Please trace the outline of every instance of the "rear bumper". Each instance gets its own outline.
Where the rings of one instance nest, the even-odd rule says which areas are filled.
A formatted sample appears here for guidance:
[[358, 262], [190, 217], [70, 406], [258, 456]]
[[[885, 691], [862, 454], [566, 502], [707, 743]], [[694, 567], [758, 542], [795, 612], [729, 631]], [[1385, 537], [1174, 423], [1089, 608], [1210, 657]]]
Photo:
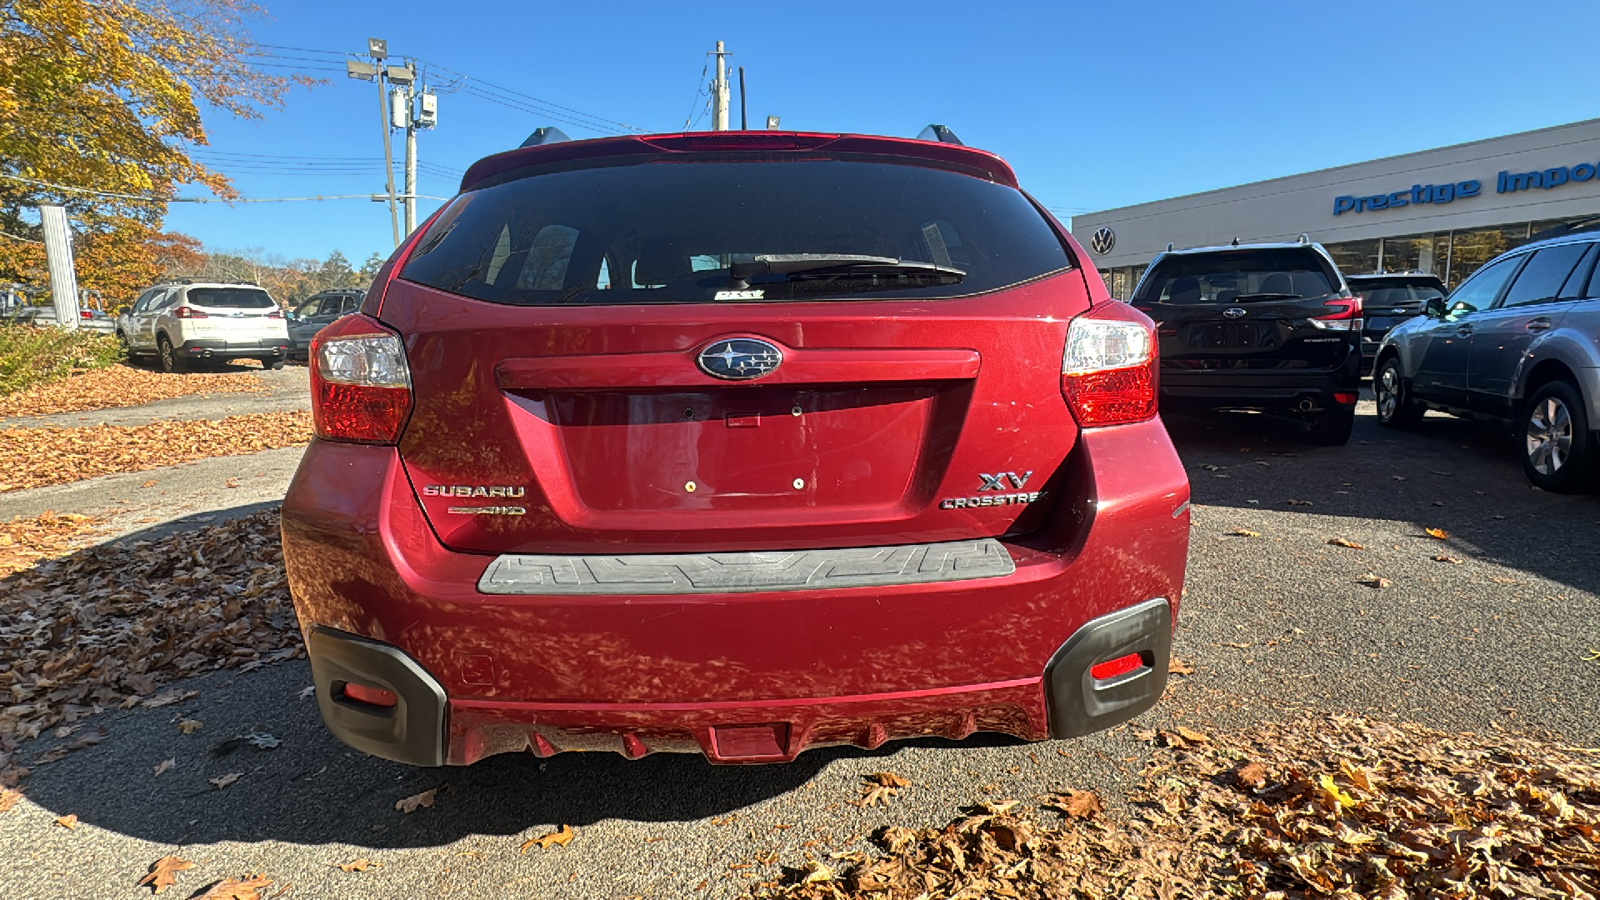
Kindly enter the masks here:
[[[1188, 482], [1159, 421], [1083, 434], [1077, 451], [1087, 484], [1075, 502], [1060, 501], [1056, 515], [1080, 521], [1067, 548], [1045, 550], [1007, 542], [1016, 570], [1008, 576], [939, 583], [690, 595], [492, 595], [478, 592], [478, 581], [495, 557], [447, 550], [427, 527], [394, 449], [312, 442], [282, 508], [285, 560], [298, 615], [305, 630], [324, 720], [336, 735], [364, 752], [419, 765], [468, 764], [493, 753], [607, 749], [635, 758], [656, 751], [701, 752], [716, 763], [788, 761], [807, 748], [839, 743], [871, 747], [899, 738], [995, 731], [1035, 740], [1088, 733], [1126, 720], [1154, 704], [1161, 694], [1187, 548]], [[341, 680], [389, 690], [401, 699], [393, 708], [370, 708], [339, 698]], [[1086, 678], [1090, 665], [1133, 652], [1142, 665], [1103, 683]]]
[[1199, 370], [1162, 368], [1160, 375], [1161, 404], [1175, 407], [1204, 408], [1230, 407], [1287, 410], [1295, 409], [1303, 400], [1309, 399], [1319, 408], [1330, 408], [1341, 405], [1334, 395], [1355, 393], [1360, 389], [1360, 358], [1353, 352], [1346, 364], [1335, 370], [1278, 369], [1262, 370]]
[[193, 358], [255, 358], [264, 357], [285, 358], [289, 351], [289, 342], [287, 338], [263, 338], [246, 340], [210, 339], [191, 339], [174, 349], [178, 355]]

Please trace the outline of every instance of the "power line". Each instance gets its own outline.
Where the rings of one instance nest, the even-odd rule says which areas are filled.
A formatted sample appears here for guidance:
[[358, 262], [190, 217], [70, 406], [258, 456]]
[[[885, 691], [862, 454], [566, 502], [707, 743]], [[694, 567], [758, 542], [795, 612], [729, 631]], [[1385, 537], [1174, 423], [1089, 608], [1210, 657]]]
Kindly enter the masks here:
[[684, 128], [686, 131], [691, 129], [690, 121], [694, 117], [696, 108], [699, 102], [699, 99], [705, 91], [705, 79], [709, 66], [709, 60], [703, 67], [702, 71], [694, 98], [691, 102], [691, 108], [689, 113], [686, 117]]
[[[644, 129], [624, 123], [591, 114], [525, 93], [494, 84], [425, 60], [417, 59], [422, 63], [467, 81], [537, 104], [590, 120], [613, 129], [620, 129], [624, 133], [645, 133]], [[602, 130], [596, 127], [585, 126], [597, 131]]]
[[[56, 184], [4, 173], [0, 173], [0, 177], [49, 189], [111, 198], [144, 202], [167, 203], [251, 203], [317, 201], [353, 199], [371, 200], [376, 194], [323, 195], [295, 197], [255, 198], [199, 198], [144, 196], [113, 192]], [[418, 198], [444, 201], [452, 198], [418, 194]]]
[[3, 231], [0, 231], [0, 236], [23, 242], [42, 245], [43, 241], [33, 239]]

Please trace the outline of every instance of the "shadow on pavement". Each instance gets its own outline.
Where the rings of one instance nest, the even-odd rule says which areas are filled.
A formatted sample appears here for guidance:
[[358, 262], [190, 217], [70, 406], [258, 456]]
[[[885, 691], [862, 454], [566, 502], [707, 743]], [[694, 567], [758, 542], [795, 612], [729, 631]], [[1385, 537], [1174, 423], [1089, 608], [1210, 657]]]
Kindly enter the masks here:
[[[38, 769], [23, 783], [26, 796], [55, 815], [76, 814], [81, 823], [150, 841], [172, 844], [278, 840], [305, 845], [344, 843], [381, 849], [437, 846], [473, 835], [515, 835], [539, 826], [583, 826], [610, 819], [669, 825], [728, 814], [802, 788], [834, 759], [888, 756], [907, 746], [957, 746], [937, 739], [901, 742], [870, 751], [847, 747], [811, 751], [787, 765], [713, 766], [697, 755], [655, 754], [634, 762], [609, 753], [568, 753], [544, 760], [521, 754], [501, 755], [464, 768], [417, 769], [366, 756], [343, 746], [323, 728], [313, 700], [299, 696], [311, 677], [305, 661], [290, 661], [247, 673], [213, 673], [176, 685], [198, 696], [170, 706], [113, 713], [90, 720], [88, 728], [105, 727], [105, 741]], [[394, 807], [398, 800], [437, 788], [433, 806], [404, 815]], [[1001, 735], [974, 735], [960, 747], [1011, 746], [1023, 743]], [[250, 732], [266, 732], [281, 743], [265, 751], [234, 738]], [[24, 747], [25, 758], [34, 756], [61, 742], [46, 738]], [[203, 728], [185, 735], [177, 725], [186, 718], [203, 722]], [[221, 790], [211, 783], [234, 772], [240, 776]], [[158, 777], [153, 771], [169, 758], [174, 765]]]
[[1246, 413], [1170, 416], [1165, 420], [1190, 477], [1194, 502], [1198, 505], [1394, 521], [1410, 527], [1425, 541], [1424, 527], [1442, 528], [1482, 559], [1550, 577], [1590, 592], [1600, 591], [1600, 555], [1573, 552], [1574, 548], [1595, 546], [1600, 537], [1600, 502], [1594, 495], [1560, 495], [1534, 489], [1523, 474], [1516, 438], [1501, 424], [1431, 414], [1411, 431], [1380, 427], [1368, 404], [1364, 404], [1349, 445], [1341, 447], [1315, 447], [1294, 422]]

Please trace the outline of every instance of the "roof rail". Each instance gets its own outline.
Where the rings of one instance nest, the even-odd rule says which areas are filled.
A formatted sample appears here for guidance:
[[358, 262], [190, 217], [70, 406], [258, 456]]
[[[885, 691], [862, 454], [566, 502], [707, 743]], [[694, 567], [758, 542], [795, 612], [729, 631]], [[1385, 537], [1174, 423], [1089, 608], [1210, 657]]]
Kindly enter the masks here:
[[519, 146], [523, 148], [554, 143], [566, 142], [572, 140], [557, 127], [539, 127]]
[[947, 143], [964, 146], [964, 143], [947, 126], [940, 124], [930, 124], [919, 133], [916, 139], [933, 142]]

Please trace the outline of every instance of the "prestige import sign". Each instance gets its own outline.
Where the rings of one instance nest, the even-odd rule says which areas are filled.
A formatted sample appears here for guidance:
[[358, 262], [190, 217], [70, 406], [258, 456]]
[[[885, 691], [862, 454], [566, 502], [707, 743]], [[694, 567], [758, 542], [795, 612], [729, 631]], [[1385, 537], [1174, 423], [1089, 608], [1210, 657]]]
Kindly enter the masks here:
[[[1445, 204], [1482, 195], [1483, 184], [1476, 179], [1444, 184], [1414, 184], [1410, 189], [1364, 196], [1343, 195], [1335, 198], [1333, 213], [1337, 216], [1347, 213], [1371, 212], [1425, 204]], [[1504, 194], [1537, 189], [1550, 190], [1569, 184], [1592, 181], [1600, 171], [1600, 163], [1583, 162], [1575, 165], [1554, 167], [1542, 170], [1516, 173], [1502, 170], [1497, 175], [1495, 193]]]

